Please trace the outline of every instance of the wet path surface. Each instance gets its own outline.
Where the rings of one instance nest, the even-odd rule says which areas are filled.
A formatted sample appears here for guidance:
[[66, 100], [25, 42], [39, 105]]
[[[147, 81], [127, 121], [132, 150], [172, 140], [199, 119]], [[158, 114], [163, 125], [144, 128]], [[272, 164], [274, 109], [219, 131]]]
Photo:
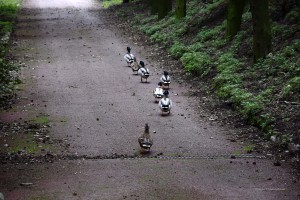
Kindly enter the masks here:
[[[156, 86], [162, 70], [149, 67], [152, 74], [148, 83], [140, 83], [140, 78], [134, 75], [126, 65], [123, 56], [126, 52], [127, 38], [120, 38], [106, 26], [110, 21], [104, 21], [101, 16], [101, 7], [96, 1], [65, 1], [27, 0], [19, 16], [14, 38], [17, 42], [16, 55], [25, 58], [26, 68], [24, 74], [34, 80], [27, 93], [36, 104], [34, 109], [49, 116], [51, 137], [68, 143], [68, 148], [56, 149], [56, 154], [65, 155], [67, 159], [54, 159], [52, 163], [43, 162], [39, 163], [12, 165], [8, 163], [1, 164], [0, 179], [0, 191], [4, 193], [6, 199], [295, 199], [299, 198], [297, 188], [300, 184], [294, 183], [287, 169], [273, 166], [269, 160], [257, 158], [232, 158], [224, 156], [211, 158], [204, 156], [244, 153], [243, 147], [226, 139], [226, 134], [229, 130], [201, 119], [193, 110], [193, 99], [186, 96], [186, 89], [178, 84], [173, 83], [170, 90], [170, 97], [174, 103], [171, 115], [162, 117], [152, 95], [152, 91]], [[139, 147], [136, 139], [142, 134], [145, 122], [149, 124], [154, 143], [152, 155], [162, 155], [166, 158], [123, 159], [129, 157], [139, 156]], [[139, 47], [132, 45], [133, 53], [140, 59], [145, 60], [138, 52]], [[203, 159], [187, 159], [190, 156], [199, 156]], [[22, 183], [33, 183], [29, 186], [19, 185]], [[186, 159], [177, 158], [184, 155]], [[150, 67], [151, 63], [145, 62]]]

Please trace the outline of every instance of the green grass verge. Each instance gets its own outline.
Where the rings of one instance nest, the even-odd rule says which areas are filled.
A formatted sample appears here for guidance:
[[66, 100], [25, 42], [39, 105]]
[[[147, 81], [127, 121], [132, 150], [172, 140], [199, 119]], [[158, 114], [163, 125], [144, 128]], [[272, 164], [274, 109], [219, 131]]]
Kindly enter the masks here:
[[107, 8], [111, 6], [120, 4], [124, 1], [122, 0], [103, 0], [102, 5], [102, 7]]
[[0, 0], [0, 103], [0, 108], [7, 104], [5, 103], [11, 98], [14, 89], [14, 85], [20, 83], [17, 76], [18, 67], [14, 65], [4, 58], [4, 57], [7, 52], [8, 46], [8, 42], [10, 38], [10, 35], [12, 31], [14, 23], [17, 13], [20, 8], [20, 0]]

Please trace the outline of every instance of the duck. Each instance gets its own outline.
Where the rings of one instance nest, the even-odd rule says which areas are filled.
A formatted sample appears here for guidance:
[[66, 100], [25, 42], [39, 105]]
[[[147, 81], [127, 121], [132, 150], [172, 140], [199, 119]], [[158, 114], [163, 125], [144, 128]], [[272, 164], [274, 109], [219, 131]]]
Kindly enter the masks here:
[[162, 99], [159, 102], [159, 107], [162, 113], [160, 114], [163, 115], [165, 113], [170, 114], [171, 109], [173, 105], [172, 106], [172, 102], [170, 98], [169, 100], [169, 93], [166, 89], [166, 91], [164, 91], [164, 95]]
[[148, 123], [146, 123], [145, 126], [143, 134], [138, 138], [138, 141], [141, 148], [141, 150], [143, 153], [147, 153], [151, 151], [150, 150], [153, 144], [153, 140], [150, 138], [149, 127]]
[[162, 100], [163, 94], [164, 96], [162, 87], [163, 83], [162, 82], [158, 82], [158, 84], [156, 88], [155, 89], [154, 91], [153, 89], [153, 95], [155, 99], [155, 103], [158, 103], [161, 98]]
[[133, 72], [134, 73], [136, 74], [134, 75], [138, 75], [138, 71], [141, 67], [138, 63], [135, 57], [134, 60], [130, 67], [131, 67], [131, 68]]
[[145, 79], [147, 83], [147, 80], [150, 75], [149, 69], [145, 67], [145, 65], [143, 61], [140, 61], [140, 68], [138, 70], [138, 76], [139, 74], [141, 78], [141, 82], [143, 82], [143, 79]]
[[162, 76], [161, 76], [160, 80], [163, 84], [163, 87], [169, 89], [169, 84], [170, 86], [171, 80], [169, 74], [167, 71], [164, 71]]
[[127, 52], [124, 56], [125, 61], [126, 61], [128, 67], [130, 67], [134, 64], [134, 60], [135, 58], [133, 54], [131, 54], [131, 48], [129, 47], [127, 47]]

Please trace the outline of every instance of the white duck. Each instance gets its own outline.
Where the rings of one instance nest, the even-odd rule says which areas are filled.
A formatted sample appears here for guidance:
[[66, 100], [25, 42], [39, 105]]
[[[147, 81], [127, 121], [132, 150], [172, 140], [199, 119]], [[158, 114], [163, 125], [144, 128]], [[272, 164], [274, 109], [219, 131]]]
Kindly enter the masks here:
[[160, 79], [163, 84], [163, 87], [167, 87], [169, 90], [169, 84], [170, 86], [171, 80], [169, 74], [167, 71], [164, 71], [163, 74]]
[[173, 105], [171, 99], [168, 98], [169, 93], [166, 89], [166, 91], [164, 91], [164, 96], [159, 102], [159, 107], [162, 112], [161, 114], [163, 115], [165, 113], [170, 114], [171, 109]]
[[131, 48], [129, 47], [127, 47], [127, 52], [124, 56], [124, 58], [129, 68], [130, 67], [134, 64], [134, 59], [135, 59], [134, 55], [129, 52], [131, 52]]
[[153, 95], [155, 99], [156, 104], [158, 101], [159, 103], [160, 98], [161, 100], [164, 94], [163, 95], [162, 82], [159, 82], [157, 87], [156, 87], [154, 91], [153, 89]]
[[147, 123], [145, 124], [145, 128], [144, 132], [138, 139], [139, 144], [142, 150], [142, 152], [146, 152], [146, 153], [150, 152], [150, 148], [151, 148], [153, 144], [153, 140], [150, 138], [149, 127]]
[[147, 83], [147, 80], [150, 75], [149, 69], [145, 67], [145, 65], [143, 61], [140, 61], [140, 67], [138, 71], [138, 75], [142, 76], [141, 77], [141, 81], [142, 83], [144, 78], [145, 79]]

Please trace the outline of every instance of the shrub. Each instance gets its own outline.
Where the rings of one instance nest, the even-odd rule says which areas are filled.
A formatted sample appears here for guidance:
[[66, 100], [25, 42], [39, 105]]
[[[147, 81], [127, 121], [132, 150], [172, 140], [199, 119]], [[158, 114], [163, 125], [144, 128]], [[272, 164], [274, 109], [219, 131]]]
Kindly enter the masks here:
[[182, 56], [187, 50], [188, 49], [184, 46], [185, 45], [181, 43], [177, 41], [176, 41], [169, 50], [170, 54], [175, 57], [178, 58], [182, 57]]
[[284, 87], [282, 92], [283, 97], [288, 97], [294, 95], [295, 95], [299, 96], [300, 92], [300, 77], [295, 77], [291, 79], [290, 79], [286, 85]]
[[190, 53], [184, 53], [180, 60], [181, 60], [184, 66], [184, 69], [188, 72], [200, 75], [202, 76], [203, 75], [209, 70], [210, 70], [210, 56], [205, 53], [196, 52], [192, 52]]

